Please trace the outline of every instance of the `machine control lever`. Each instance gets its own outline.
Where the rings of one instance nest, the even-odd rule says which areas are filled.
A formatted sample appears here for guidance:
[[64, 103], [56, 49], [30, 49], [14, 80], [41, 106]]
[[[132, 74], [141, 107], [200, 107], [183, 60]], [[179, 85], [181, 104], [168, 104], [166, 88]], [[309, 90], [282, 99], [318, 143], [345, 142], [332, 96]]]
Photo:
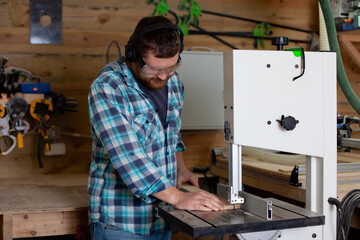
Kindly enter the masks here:
[[287, 131], [291, 131], [295, 129], [296, 125], [300, 122], [293, 117], [291, 116], [284, 117], [286, 116], [282, 115], [280, 120], [275, 120], [279, 122], [281, 126], [285, 128]]
[[279, 37], [273, 37], [272, 40], [272, 45], [276, 45], [277, 46], [277, 50], [281, 50], [279, 51], [283, 50], [283, 46], [286, 45], [290, 44], [289, 43], [289, 39], [286, 37], [281, 36]]
[[225, 121], [224, 126], [225, 139], [227, 142], [230, 138], [230, 125], [228, 121]]

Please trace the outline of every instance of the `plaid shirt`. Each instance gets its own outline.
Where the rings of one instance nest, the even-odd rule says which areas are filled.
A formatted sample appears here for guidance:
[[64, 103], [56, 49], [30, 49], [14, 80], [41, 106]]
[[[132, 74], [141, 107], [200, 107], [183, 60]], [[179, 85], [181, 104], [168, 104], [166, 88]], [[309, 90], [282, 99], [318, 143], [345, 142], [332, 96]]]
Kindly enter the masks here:
[[183, 101], [183, 85], [176, 72], [168, 82], [168, 107], [166, 121], [167, 126], [165, 130], [151, 102], [140, 89], [126, 63], [116, 61], [107, 65], [99, 74], [91, 86], [88, 98], [90, 119], [93, 142], [92, 158], [88, 185], [89, 201], [89, 219], [90, 223], [101, 221], [115, 226], [130, 232], [142, 235], [147, 235], [158, 232], [164, 228], [164, 221], [155, 216], [155, 208], [166, 204], [151, 195], [176, 185], [176, 152], [186, 149], [179, 133], [181, 125], [181, 113]]

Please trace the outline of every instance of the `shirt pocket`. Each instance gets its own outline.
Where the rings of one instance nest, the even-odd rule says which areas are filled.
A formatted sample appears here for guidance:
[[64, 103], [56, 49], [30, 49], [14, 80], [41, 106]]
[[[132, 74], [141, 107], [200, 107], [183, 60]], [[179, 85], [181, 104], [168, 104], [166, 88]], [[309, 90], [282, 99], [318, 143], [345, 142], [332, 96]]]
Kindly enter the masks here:
[[154, 112], [146, 112], [148, 113], [140, 114], [135, 116], [133, 122], [133, 128], [136, 135], [141, 145], [145, 147], [154, 142], [157, 138], [159, 134], [157, 121], [156, 118], [156, 113]]
[[168, 126], [172, 128], [172, 131], [175, 131], [176, 135], [180, 130], [181, 124], [181, 118], [182, 106], [173, 104], [175, 105], [171, 105], [169, 108], [170, 115], [169, 124]]

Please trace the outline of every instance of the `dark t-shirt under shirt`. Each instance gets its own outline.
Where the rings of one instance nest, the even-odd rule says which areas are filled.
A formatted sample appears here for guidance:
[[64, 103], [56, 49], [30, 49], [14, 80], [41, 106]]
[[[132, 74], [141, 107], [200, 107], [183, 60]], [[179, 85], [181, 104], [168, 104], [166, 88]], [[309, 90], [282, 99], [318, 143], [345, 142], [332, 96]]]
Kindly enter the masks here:
[[151, 90], [146, 88], [143, 84], [138, 81], [137, 82], [140, 88], [150, 100], [154, 107], [160, 119], [164, 129], [166, 128], [167, 105], [168, 95], [168, 90], [167, 86], [161, 89], [157, 90]]

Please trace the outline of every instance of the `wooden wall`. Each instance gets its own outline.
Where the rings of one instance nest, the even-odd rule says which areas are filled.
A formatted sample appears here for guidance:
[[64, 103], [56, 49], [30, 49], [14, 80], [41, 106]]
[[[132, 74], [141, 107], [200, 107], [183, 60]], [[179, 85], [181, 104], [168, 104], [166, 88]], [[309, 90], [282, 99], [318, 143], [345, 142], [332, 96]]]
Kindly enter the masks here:
[[[7, 66], [14, 66], [24, 68], [41, 77], [41, 81], [51, 83], [52, 90], [63, 94], [68, 97], [76, 97], [80, 103], [77, 113], [68, 113], [55, 115], [50, 121], [67, 132], [74, 132], [89, 136], [90, 130], [88, 121], [87, 94], [89, 86], [99, 70], [101, 69], [104, 49], [109, 41], [116, 40], [120, 43], [123, 49], [136, 24], [142, 17], [151, 15], [155, 8], [153, 5], [148, 5], [146, 0], [132, 0], [128, 1], [108, 0], [81, 0], [75, 1], [63, 0], [63, 45], [33, 45], [29, 43], [29, 0], [0, 0], [0, 56], [9, 56], [9, 62]], [[318, 32], [318, 8], [317, 1], [311, 0], [258, 0], [254, 1], [242, 0], [197, 0], [201, 7], [205, 10], [223, 13], [300, 28]], [[52, 157], [43, 157], [45, 169], [37, 169], [35, 136], [26, 136], [24, 140], [26, 145], [24, 149], [18, 149], [8, 156], [0, 156], [0, 177], [5, 178], [17, 176], [21, 177], [43, 175], [53, 173], [87, 173], [91, 152], [91, 141], [87, 138], [64, 136], [61, 141], [66, 143], [67, 151], [66, 156]], [[224, 146], [223, 133], [211, 133], [203, 134], [187, 132], [183, 136], [188, 149], [185, 154], [186, 165], [190, 168], [196, 165], [206, 165], [210, 159], [210, 153], [212, 146]], [[251, 31], [257, 24], [204, 14], [200, 18], [200, 27], [209, 31], [235, 31], [246, 32]], [[203, 46], [211, 48], [217, 51], [225, 51], [231, 49], [208, 36], [187, 35], [184, 41], [185, 49], [195, 46]], [[359, 69], [348, 56], [344, 54], [346, 68], [350, 79], [359, 96], [360, 92]], [[253, 49], [253, 39], [232, 37], [220, 37], [240, 49]], [[274, 35], [304, 40], [308, 38], [309, 34], [274, 27]], [[343, 114], [354, 114], [354, 113], [339, 90], [339, 112]], [[183, 16], [185, 12], [178, 10], [177, 5], [180, 1], [169, 1], [171, 9]], [[275, 49], [270, 42], [265, 40], [266, 49]], [[113, 47], [110, 52], [115, 60], [116, 51]], [[300, 45], [292, 42], [289, 46]]]

